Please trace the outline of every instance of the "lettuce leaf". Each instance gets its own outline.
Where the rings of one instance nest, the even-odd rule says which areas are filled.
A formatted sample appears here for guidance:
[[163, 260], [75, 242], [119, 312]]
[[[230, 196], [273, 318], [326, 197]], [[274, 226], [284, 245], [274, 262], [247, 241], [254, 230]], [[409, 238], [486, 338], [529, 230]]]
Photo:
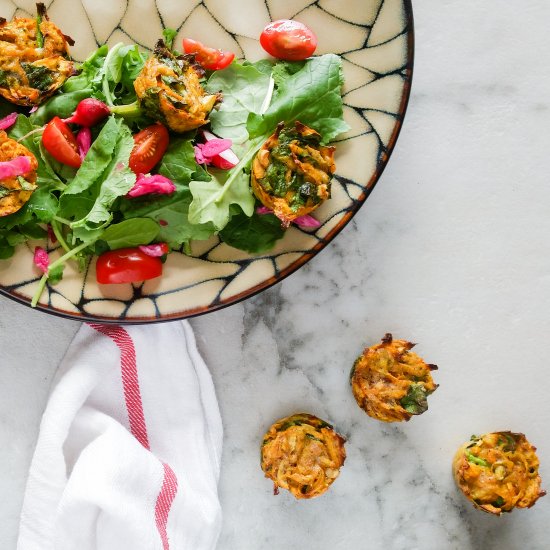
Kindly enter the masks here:
[[242, 143], [248, 139], [247, 120], [250, 113], [259, 113], [268, 89], [270, 74], [265, 72], [265, 62], [260, 71], [254, 64], [233, 62], [227, 69], [215, 71], [208, 81], [206, 88], [211, 93], [223, 92], [223, 101], [219, 110], [211, 113], [210, 118], [213, 133], [224, 138], [231, 139], [238, 144]]
[[284, 236], [285, 232], [281, 225], [281, 221], [273, 214], [268, 214], [262, 215], [254, 214], [250, 217], [242, 213], [234, 215], [226, 226], [220, 233], [221, 239], [227, 244], [231, 246], [254, 254], [266, 252], [273, 248], [276, 242]]

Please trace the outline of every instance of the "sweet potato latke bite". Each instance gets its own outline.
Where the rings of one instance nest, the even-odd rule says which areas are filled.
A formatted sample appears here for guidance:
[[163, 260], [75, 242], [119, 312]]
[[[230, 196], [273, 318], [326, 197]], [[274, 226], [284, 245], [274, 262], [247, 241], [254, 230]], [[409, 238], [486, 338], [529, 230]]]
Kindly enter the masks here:
[[285, 227], [295, 219], [308, 214], [318, 207], [321, 203], [330, 197], [330, 182], [335, 171], [334, 154], [335, 148], [320, 145], [320, 135], [312, 129], [296, 121], [294, 126], [285, 127], [284, 123], [280, 123], [275, 133], [268, 138], [257, 154], [252, 164], [251, 185], [256, 197], [280, 219]]
[[338, 476], [346, 457], [344, 445], [345, 439], [334, 431], [331, 425], [310, 414], [300, 413], [282, 419], [273, 424], [264, 437], [261, 452], [261, 466], [267, 477], [273, 480], [276, 494], [279, 488], [287, 489], [298, 499], [309, 499], [323, 494]]
[[38, 164], [34, 155], [25, 147], [14, 140], [8, 137], [5, 131], [0, 131], [0, 217], [6, 216], [17, 212], [29, 199], [36, 186]]
[[539, 461], [535, 453], [536, 448], [531, 445], [523, 434], [508, 432], [495, 432], [479, 436], [474, 436], [457, 451], [453, 461], [453, 476], [458, 486], [467, 498], [478, 508], [489, 513], [499, 515], [503, 512], [510, 512], [515, 508], [528, 508], [534, 505], [538, 498], [547, 493], [540, 489], [541, 479], [538, 472]]
[[437, 387], [431, 376], [431, 371], [437, 369], [435, 365], [427, 364], [417, 355], [410, 351], [415, 344], [402, 340], [393, 340], [392, 334], [386, 334], [381, 343], [365, 349], [362, 355], [356, 360], [351, 373], [351, 385], [354, 396], [359, 406], [370, 416], [376, 419], [387, 422], [408, 421], [412, 416], [421, 414], [428, 409], [427, 396], [434, 392]]
[[72, 39], [64, 35], [58, 27], [49, 21], [44, 4], [39, 3], [37, 7], [38, 17], [34, 19], [26, 18], [15, 18], [10, 23], [0, 17], [0, 94], [10, 102], [25, 106], [38, 105], [63, 85], [67, 78], [73, 74], [74, 67], [69, 55], [69, 44], [73, 44]]
[[154, 53], [147, 61], [135, 81], [134, 86], [140, 105], [150, 117], [164, 123], [173, 131], [181, 133], [195, 129], [207, 123], [209, 114], [220, 98], [220, 94], [213, 94], [207, 95], [200, 82], [204, 72], [201, 66], [196, 62], [193, 53], [175, 57], [160, 39], [155, 48]]

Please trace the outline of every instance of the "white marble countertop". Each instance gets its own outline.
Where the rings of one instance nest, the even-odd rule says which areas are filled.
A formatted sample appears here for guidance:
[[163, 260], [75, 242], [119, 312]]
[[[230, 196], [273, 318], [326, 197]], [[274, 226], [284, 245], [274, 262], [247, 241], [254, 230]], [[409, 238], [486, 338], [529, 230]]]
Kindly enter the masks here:
[[[415, 4], [417, 52], [412, 99], [401, 137], [387, 170], [359, 215], [330, 246], [298, 273], [254, 299], [193, 321], [199, 344], [214, 377], [225, 426], [225, 446], [220, 490], [225, 519], [219, 550], [338, 549], [430, 549], [541, 550], [549, 548], [547, 526], [550, 515], [550, 497], [542, 498], [534, 508], [498, 518], [475, 511], [456, 490], [449, 471], [454, 451], [470, 434], [505, 429], [524, 432], [538, 448], [544, 488], [550, 489], [550, 408], [547, 361], [544, 350], [550, 330], [550, 185], [548, 181], [550, 150], [550, 64], [549, 3], [531, 0], [518, 3], [494, 0], [458, 2], [427, 0]], [[14, 549], [25, 477], [52, 375], [79, 324], [38, 313], [0, 297], [0, 549]], [[316, 500], [298, 502], [285, 493], [275, 498], [259, 467], [259, 440], [271, 422], [300, 409], [332, 421], [347, 438], [348, 459], [331, 491]], [[418, 352], [441, 368], [434, 375], [441, 388], [430, 398], [430, 411], [405, 425], [384, 425], [370, 419], [355, 405], [346, 379], [352, 362], [366, 344], [376, 342], [386, 331], [419, 343]]]

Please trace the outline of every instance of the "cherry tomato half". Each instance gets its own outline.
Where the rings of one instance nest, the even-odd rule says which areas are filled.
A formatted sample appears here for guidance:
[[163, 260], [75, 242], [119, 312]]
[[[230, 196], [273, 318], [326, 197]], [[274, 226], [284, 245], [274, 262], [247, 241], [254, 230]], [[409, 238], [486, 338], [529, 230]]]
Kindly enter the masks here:
[[267, 25], [264, 29], [260, 37], [260, 42], [265, 51], [274, 57], [279, 59], [292, 61], [303, 60], [311, 56], [314, 52], [317, 46], [317, 39], [314, 33], [304, 24], [293, 20], [277, 20]]
[[81, 166], [82, 161], [78, 151], [78, 147], [76, 139], [74, 135], [66, 123], [56, 116], [47, 124], [42, 134], [42, 142], [45, 148], [52, 157], [63, 164], [76, 168]]
[[169, 136], [168, 131], [164, 125], [157, 123], [144, 129], [134, 136], [134, 147], [131, 153], [129, 161], [129, 166], [132, 171], [137, 174], [148, 174], [162, 158], [167, 150], [169, 142]]
[[208, 70], [220, 70], [225, 68], [230, 65], [236, 54], [230, 52], [208, 47], [204, 45], [200, 42], [192, 39], [185, 38], [183, 41], [183, 47], [186, 54], [195, 54], [195, 57], [198, 63]]
[[137, 248], [123, 248], [118, 250], [108, 251], [100, 255], [97, 260], [96, 267], [96, 278], [98, 283], [103, 284], [113, 284], [138, 282], [159, 277], [162, 273], [162, 262], [160, 258], [147, 255]]

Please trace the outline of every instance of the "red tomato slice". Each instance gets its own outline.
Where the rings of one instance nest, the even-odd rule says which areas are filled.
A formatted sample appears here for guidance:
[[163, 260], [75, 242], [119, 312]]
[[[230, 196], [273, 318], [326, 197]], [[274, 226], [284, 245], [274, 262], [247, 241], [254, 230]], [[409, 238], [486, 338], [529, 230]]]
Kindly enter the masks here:
[[42, 134], [42, 142], [45, 148], [52, 157], [63, 164], [76, 168], [81, 166], [82, 161], [78, 151], [78, 147], [76, 139], [74, 135], [66, 123], [56, 116], [47, 124]]
[[114, 284], [138, 282], [159, 277], [162, 273], [162, 262], [160, 258], [147, 255], [137, 248], [125, 248], [106, 252], [98, 257], [96, 265], [96, 278], [98, 283], [103, 284]]
[[195, 57], [198, 63], [208, 70], [220, 70], [229, 66], [235, 57], [234, 53], [213, 48], [207, 47], [200, 42], [192, 39], [185, 38], [183, 41], [183, 47], [186, 54], [195, 54]]
[[303, 60], [311, 56], [314, 52], [317, 46], [317, 39], [314, 33], [304, 24], [293, 20], [277, 20], [267, 25], [262, 33], [260, 37], [260, 42], [265, 51], [278, 59], [295, 61], [298, 60]]
[[132, 171], [137, 174], [148, 174], [162, 158], [167, 150], [169, 142], [169, 135], [166, 127], [158, 123], [144, 129], [134, 136], [134, 147], [131, 153], [129, 161], [129, 166]]

